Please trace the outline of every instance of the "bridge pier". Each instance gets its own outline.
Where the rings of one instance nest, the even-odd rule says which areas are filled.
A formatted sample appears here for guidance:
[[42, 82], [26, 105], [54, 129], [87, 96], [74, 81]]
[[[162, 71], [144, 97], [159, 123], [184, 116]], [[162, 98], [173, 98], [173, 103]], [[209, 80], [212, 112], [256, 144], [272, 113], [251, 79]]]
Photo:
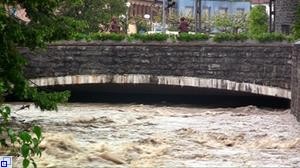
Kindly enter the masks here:
[[292, 94], [291, 107], [291, 111], [296, 117], [299, 122], [300, 120], [300, 82], [300, 42], [297, 42], [294, 46], [293, 50], [292, 61], [292, 75], [291, 90]]

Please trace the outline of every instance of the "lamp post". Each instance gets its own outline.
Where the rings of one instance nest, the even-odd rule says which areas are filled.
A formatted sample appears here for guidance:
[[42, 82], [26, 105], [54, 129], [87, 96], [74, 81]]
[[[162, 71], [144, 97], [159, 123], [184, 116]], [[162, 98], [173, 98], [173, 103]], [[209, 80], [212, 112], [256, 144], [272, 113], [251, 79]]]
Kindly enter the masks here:
[[269, 32], [274, 32], [275, 30], [275, 7], [274, 3], [275, 5], [275, 0], [270, 0], [269, 3]]
[[195, 28], [196, 28], [195, 32], [201, 32], [201, 15], [202, 9], [201, 0], [195, 0], [195, 10], [196, 8], [195, 12], [196, 10], [195, 17], [195, 25], [196, 23]]
[[131, 5], [131, 3], [127, 1], [125, 5], [126, 5], [127, 9], [126, 16], [126, 32], [128, 35], [129, 23], [129, 9]]
[[153, 6], [156, 4], [152, 4], [150, 7], [151, 17], [150, 24], [151, 22], [151, 31], [154, 31], [153, 20]]
[[166, 2], [167, 1], [163, 0], [163, 11], [162, 16], [163, 14], [162, 19], [162, 33], [166, 33], [166, 12], [165, 14], [166, 6]]
[[[144, 17], [144, 18], [147, 22], [147, 29], [150, 28], [148, 26], [150, 25], [149, 22], [151, 20], [149, 20], [151, 16], [149, 14], [145, 14]], [[150, 31], [150, 30], [146, 30], [149, 31]]]

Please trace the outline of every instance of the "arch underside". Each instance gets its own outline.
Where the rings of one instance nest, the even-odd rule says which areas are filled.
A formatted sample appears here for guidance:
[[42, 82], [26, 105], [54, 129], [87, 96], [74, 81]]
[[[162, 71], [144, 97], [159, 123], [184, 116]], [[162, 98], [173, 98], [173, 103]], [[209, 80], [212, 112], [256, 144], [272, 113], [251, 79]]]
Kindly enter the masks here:
[[76, 75], [70, 76], [48, 77], [44, 77], [33, 79], [31, 79], [32, 82], [41, 87], [49, 86], [66, 85], [94, 84], [106, 84], [110, 83], [117, 84], [146, 84], [178, 86], [182, 86], [202, 88], [219, 89], [231, 91], [243, 92], [261, 95], [277, 97], [291, 99], [291, 91], [287, 89], [283, 89], [281, 88], [268, 86], [249, 83], [241, 83], [227, 80], [219, 79], [211, 79], [194, 77], [176, 76], [158, 76], [139, 74], [108, 75], [106, 74], [99, 74], [97, 75]]

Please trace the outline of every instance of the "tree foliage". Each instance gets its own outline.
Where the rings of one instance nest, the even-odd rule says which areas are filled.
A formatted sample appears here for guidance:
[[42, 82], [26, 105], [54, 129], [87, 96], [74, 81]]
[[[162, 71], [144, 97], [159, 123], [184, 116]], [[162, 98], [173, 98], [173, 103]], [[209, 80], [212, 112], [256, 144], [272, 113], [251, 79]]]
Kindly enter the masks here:
[[[247, 23], [246, 25], [247, 17], [248, 13], [236, 12], [238, 13], [231, 14], [223, 13], [219, 13], [213, 16], [209, 16], [208, 13], [206, 13], [202, 14], [201, 21], [201, 26], [202, 32], [209, 33], [214, 29], [216, 29], [220, 32], [229, 33], [242, 33], [246, 32], [247, 28]], [[193, 15], [184, 15], [176, 12], [169, 15], [168, 20], [169, 29], [168, 30], [174, 31], [178, 31], [178, 26], [180, 22], [179, 21], [181, 17], [185, 17], [185, 18], [189, 23], [190, 31], [193, 31], [195, 28], [195, 21], [194, 17], [191, 16]]]
[[297, 7], [296, 16], [296, 18], [293, 29], [293, 34], [296, 39], [300, 39], [300, 3]]
[[228, 33], [232, 33], [236, 34], [238, 33], [245, 32], [247, 27], [246, 21], [247, 19], [247, 14], [245, 13], [237, 12], [239, 13], [231, 14], [218, 14], [215, 16], [214, 17], [213, 22], [213, 26], [219, 30], [221, 32]]
[[180, 22], [180, 18], [184, 17], [185, 19], [189, 24], [189, 29], [190, 31], [194, 30], [195, 26], [195, 20], [191, 13], [185, 13], [179, 12], [175, 10], [175, 11], [169, 14], [167, 20], [168, 26], [168, 30], [171, 31], [178, 31], [178, 29]]
[[134, 18], [137, 29], [137, 32], [146, 32], [151, 30], [151, 23], [147, 20], [142, 17], [138, 16], [137, 16]]
[[65, 3], [62, 8], [65, 10], [61, 10], [62, 14], [66, 16], [78, 19], [86, 22], [88, 26], [85, 30], [86, 33], [95, 32], [97, 32], [101, 29], [98, 27], [102, 27], [103, 31], [107, 30], [109, 24], [113, 16], [118, 17], [122, 15], [126, 16], [126, 12], [127, 8], [125, 4], [126, 0], [83, 0], [83, 3], [79, 5], [78, 4], [72, 5]]
[[[10, 126], [11, 121], [10, 117], [11, 113], [9, 108], [3, 104], [5, 96], [12, 94], [16, 95], [20, 100], [31, 100], [43, 110], [57, 110], [57, 103], [66, 102], [70, 94], [69, 92], [52, 93], [48, 93], [44, 91], [39, 91], [37, 88], [31, 87], [23, 72], [23, 69], [26, 64], [26, 60], [24, 58], [18, 51], [17, 47], [27, 47], [34, 50], [37, 47], [43, 47], [47, 43], [55, 40], [64, 39], [68, 39], [74, 31], [78, 31], [82, 29], [82, 24], [69, 17], [59, 15], [61, 4], [68, 3], [80, 3], [80, 0], [37, 0], [33, 1], [15, 0], [0, 0], [0, 115], [0, 138], [2, 147], [5, 146], [11, 147], [24, 157], [23, 166], [27, 167], [34, 156], [41, 153], [40, 152], [37, 147], [41, 140], [40, 134], [38, 133], [40, 129], [39, 127], [34, 127], [31, 134], [36, 134], [35, 138], [31, 137], [30, 133], [26, 131], [15, 131]], [[31, 20], [26, 22], [15, 15], [15, 10], [23, 10], [26, 9], [27, 17]], [[15, 147], [15, 143], [19, 144], [20, 148]]]
[[250, 13], [248, 20], [248, 24], [249, 32], [251, 35], [258, 35], [269, 32], [268, 31], [268, 15], [267, 15], [265, 7], [261, 5], [260, 5], [253, 7], [253, 8]]

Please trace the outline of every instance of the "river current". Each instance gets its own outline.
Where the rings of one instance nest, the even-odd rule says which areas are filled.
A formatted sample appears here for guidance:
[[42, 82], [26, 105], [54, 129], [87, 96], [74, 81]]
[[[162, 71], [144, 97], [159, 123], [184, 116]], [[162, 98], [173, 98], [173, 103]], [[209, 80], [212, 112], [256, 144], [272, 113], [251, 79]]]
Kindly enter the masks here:
[[[44, 139], [41, 146], [44, 151], [41, 158], [35, 158], [39, 167], [53, 168], [101, 167], [221, 167], [300, 167], [300, 125], [288, 110], [264, 109], [253, 106], [234, 108], [214, 108], [198, 107], [187, 105], [165, 105], [121, 104], [104, 104], [72, 103], [60, 106], [58, 112], [43, 112], [31, 105], [29, 109], [18, 110], [24, 103], [14, 103], [9, 105], [16, 111], [12, 115], [23, 122], [36, 123], [43, 127]], [[14, 161], [16, 167], [21, 164], [21, 157]]]

